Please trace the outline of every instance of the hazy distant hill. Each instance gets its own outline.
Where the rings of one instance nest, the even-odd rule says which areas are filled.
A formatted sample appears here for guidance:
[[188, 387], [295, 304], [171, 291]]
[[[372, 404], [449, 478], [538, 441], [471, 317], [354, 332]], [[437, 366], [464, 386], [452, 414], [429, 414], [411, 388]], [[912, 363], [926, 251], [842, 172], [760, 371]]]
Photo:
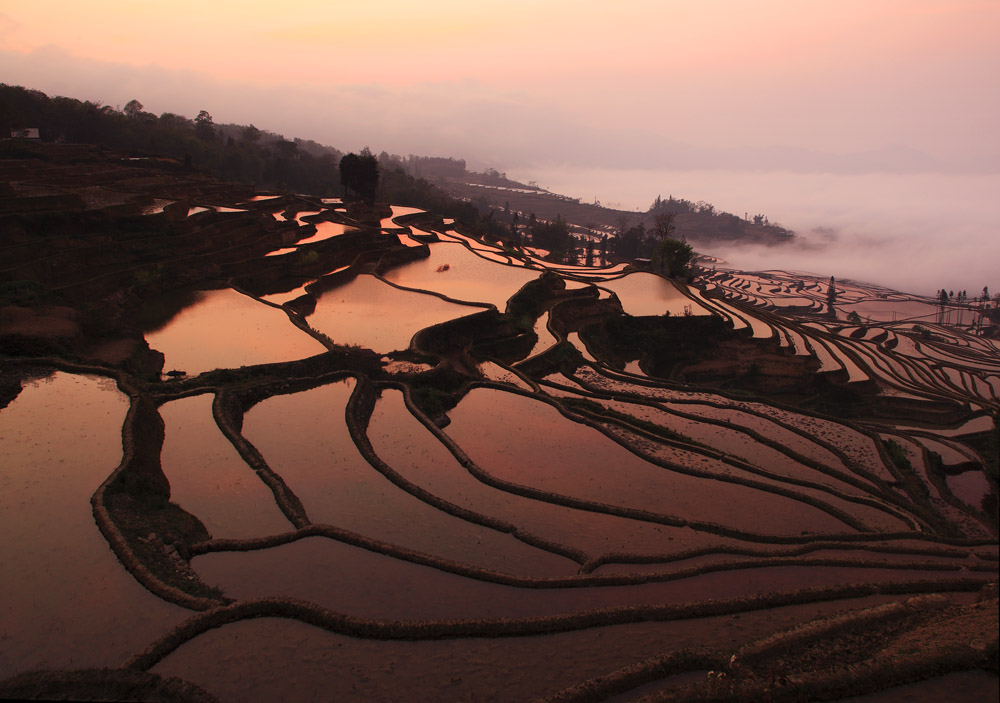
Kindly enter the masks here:
[[[169, 112], [156, 116], [135, 99], [119, 110], [101, 104], [64, 97], [50, 97], [39, 91], [0, 84], [0, 129], [38, 128], [43, 141], [101, 144], [140, 156], [171, 155], [187, 166], [235, 182], [312, 194], [321, 197], [343, 195], [338, 164], [343, 153], [336, 148], [297, 138], [292, 140], [252, 125], [216, 124], [205, 110], [192, 119]], [[602, 207], [507, 179], [505, 175], [493, 170], [482, 173], [468, 171], [464, 160], [447, 157], [399, 156], [383, 152], [378, 156], [382, 173], [379, 200], [423, 208], [460, 220], [477, 233], [495, 238], [511, 235], [515, 214], [523, 227], [533, 213], [542, 222], [562, 218], [577, 235], [590, 231], [595, 236], [621, 237], [628, 235], [643, 243], [658, 211], [675, 211], [676, 235], [701, 245], [733, 240], [770, 245], [787, 242], [794, 233], [768, 223], [761, 215], [749, 220], [730, 213], [719, 212], [709, 203], [660, 198], [643, 214]]]
[[514, 222], [514, 213], [518, 214], [518, 222], [524, 225], [532, 213], [540, 220], [551, 221], [561, 217], [579, 234], [589, 230], [599, 235], [620, 236], [633, 229], [651, 230], [656, 214], [665, 211], [676, 212], [676, 236], [701, 244], [735, 240], [769, 245], [786, 243], [794, 236], [793, 232], [767, 222], [766, 218], [760, 215], [745, 219], [731, 213], [718, 211], [710, 203], [696, 203], [683, 199], [657, 199], [646, 212], [640, 213], [605, 207], [545, 190], [533, 183], [526, 184], [506, 178], [506, 174], [492, 169], [483, 172], [469, 171], [464, 160], [446, 157], [396, 156], [384, 152], [378, 156], [383, 169], [401, 169], [412, 176], [425, 179], [456, 197], [472, 202], [482, 214], [493, 212], [493, 218], [510, 227]]

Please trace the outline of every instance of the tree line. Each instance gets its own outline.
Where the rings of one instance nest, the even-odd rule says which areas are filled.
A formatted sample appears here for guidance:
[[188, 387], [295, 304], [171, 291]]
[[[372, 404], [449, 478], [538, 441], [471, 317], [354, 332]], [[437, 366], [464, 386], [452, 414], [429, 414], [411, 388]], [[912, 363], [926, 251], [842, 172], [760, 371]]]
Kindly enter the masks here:
[[378, 200], [419, 208], [455, 219], [477, 236], [538, 246], [570, 262], [606, 262], [609, 252], [626, 259], [649, 258], [655, 269], [672, 276], [685, 274], [693, 254], [689, 245], [672, 237], [676, 212], [696, 211], [704, 206], [673, 199], [654, 202], [655, 227], [648, 232], [641, 223], [609, 241], [604, 237], [597, 252], [593, 241], [575, 239], [561, 216], [547, 223], [531, 215], [528, 222], [506, 221], [483, 197], [478, 203], [460, 200], [412, 172], [464, 174], [466, 162], [448, 158], [410, 157], [406, 159], [383, 152], [376, 158], [367, 147], [355, 155], [310, 140], [292, 139], [248, 125], [218, 124], [207, 110], [201, 110], [193, 119], [174, 113], [152, 114], [135, 98], [120, 108], [61, 96], [51, 97], [39, 91], [0, 83], [0, 125], [12, 129], [37, 126], [44, 141], [97, 144], [135, 156], [173, 156], [186, 167], [205, 171], [219, 178], [263, 188], [307, 193], [320, 197], [348, 196], [368, 201]]
[[[402, 205], [422, 208], [460, 221], [475, 234], [498, 237], [507, 231], [499, 222], [494, 222], [490, 211], [455, 198], [425, 180], [408, 175], [400, 163], [382, 167], [367, 148], [354, 155], [308, 140], [292, 139], [248, 125], [217, 124], [208, 110], [201, 110], [193, 119], [167, 111], [158, 116], [148, 111], [138, 99], [131, 100], [121, 108], [61, 96], [51, 97], [38, 90], [0, 84], [0, 128], [38, 127], [43, 141], [95, 144], [136, 156], [170, 156], [190, 168], [202, 170], [222, 179], [253, 185], [263, 189], [289, 190], [321, 197], [351, 196], [367, 200], [378, 199]], [[453, 162], [450, 167], [464, 169], [464, 162]], [[441, 165], [434, 160], [419, 162]]]

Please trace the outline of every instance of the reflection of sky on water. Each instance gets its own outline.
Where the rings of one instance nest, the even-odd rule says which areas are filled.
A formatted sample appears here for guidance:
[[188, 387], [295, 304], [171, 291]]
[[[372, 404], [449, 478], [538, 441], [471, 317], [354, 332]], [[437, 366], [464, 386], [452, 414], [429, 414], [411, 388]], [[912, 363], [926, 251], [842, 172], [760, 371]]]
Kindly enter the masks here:
[[0, 493], [0, 589], [5, 603], [0, 623], [3, 654], [0, 658], [0, 680], [28, 668], [78, 668], [92, 666], [115, 666], [189, 613], [150, 594], [121, 566], [96, 525], [89, 498], [118, 465], [122, 456], [121, 428], [129, 402], [110, 379], [56, 372], [48, 378], [26, 383], [20, 395], [0, 411], [0, 479], [3, 489]]
[[370, 275], [360, 275], [350, 282], [323, 293], [317, 301], [315, 311], [307, 317], [308, 325], [327, 335], [337, 344], [350, 345], [354, 344], [380, 352], [407, 349], [413, 335], [422, 328], [480, 311], [480, 308], [450, 303], [431, 295], [397, 289]]
[[507, 300], [526, 283], [537, 278], [540, 272], [496, 264], [477, 255], [461, 244], [441, 242], [430, 246], [430, 257], [390, 270], [384, 274], [385, 278], [400, 285], [436, 291], [455, 299], [476, 302], [492, 303], [501, 311], [505, 310]]
[[160, 330], [145, 333], [150, 347], [165, 354], [165, 371], [180, 370], [192, 375], [217, 368], [234, 368], [247, 365], [295, 360], [324, 352], [325, 347], [307, 334], [294, 326], [282, 310], [272, 308], [230, 289], [205, 291], [197, 303], [184, 309]]

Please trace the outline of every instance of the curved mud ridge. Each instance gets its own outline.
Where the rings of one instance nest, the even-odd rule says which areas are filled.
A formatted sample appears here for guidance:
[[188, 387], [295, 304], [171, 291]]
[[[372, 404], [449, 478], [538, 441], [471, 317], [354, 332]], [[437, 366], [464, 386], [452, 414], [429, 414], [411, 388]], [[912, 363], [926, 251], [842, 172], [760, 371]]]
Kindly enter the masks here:
[[[290, 332], [306, 331], [327, 350], [314, 356], [164, 379], [141, 364], [98, 365], [74, 354], [12, 357], [12, 369], [52, 369], [112, 377], [130, 400], [122, 431], [122, 459], [90, 497], [95, 522], [123, 567], [153, 595], [193, 612], [143, 650], [104, 669], [23, 674], [0, 683], [0, 692], [142, 692], [150, 700], [211, 700], [212, 682], [187, 683], [148, 672], [175, 653], [239, 622], [293, 620], [344, 639], [346, 660], [386, 643], [562, 637], [560, 658], [575, 685], [548, 687], [541, 674], [531, 696], [548, 701], [601, 701], [624, 693], [640, 700], [793, 700], [854, 695], [948, 671], [996, 667], [997, 467], [1000, 355], [996, 346], [919, 298], [845, 281], [831, 312], [824, 282], [789, 273], [702, 272], [698, 288], [669, 283], [709, 315], [629, 317], [616, 295], [601, 297], [600, 283], [636, 274], [638, 269], [549, 266], [509, 242], [489, 242], [441, 229], [406, 247], [397, 239], [420, 214], [401, 216], [398, 231], [351, 219], [312, 199], [287, 197], [242, 215], [200, 212], [176, 228], [181, 241], [216, 236], [201, 248], [213, 285], [228, 285], [254, 303], [284, 311]], [[158, 409], [164, 402], [211, 393], [211, 412], [199, 420], [215, 426], [238, 457], [234, 462], [287, 520], [288, 529], [248, 539], [216, 538], [198, 517], [175, 504], [160, 459], [167, 427]], [[362, 276], [469, 311], [414, 333], [408, 348], [381, 353], [340, 344], [309, 324], [319, 296]], [[373, 582], [387, 597], [442, 583], [463, 607], [461, 618], [413, 613], [384, 618], [372, 604], [292, 597], [280, 586], [305, 581], [311, 565], [331, 575], [328, 595], [373, 564], [410, 582]], [[436, 247], [460, 247], [480, 264], [517, 272], [503, 308], [462, 299], [432, 276], [414, 273]], [[587, 662], [608, 653], [584, 635], [677, 621], [730, 637], [725, 645], [675, 645], [667, 639], [631, 661]], [[277, 590], [252, 597], [216, 584], [202, 563], [228, 555], [268, 568]], [[359, 229], [302, 246], [300, 255], [265, 257], [266, 250], [301, 242], [309, 225], [266, 222], [265, 206]], [[320, 515], [310, 498], [322, 478], [324, 487], [353, 496], [393, 530], [364, 530], [334, 511]], [[519, 599], [563, 598], [560, 608], [495, 614], [478, 596], [506, 588]], [[278, 396], [290, 402], [281, 428], [244, 429], [247, 413]], [[123, 259], [105, 281], [76, 270], [69, 290], [104, 289], [140, 265]], [[314, 543], [339, 546], [323, 565], [298, 562], [289, 550]], [[423, 682], [414, 699], [460, 699], [479, 692]], [[736, 633], [739, 616], [793, 611], [799, 605], [820, 608], [789, 615], [781, 629], [760, 619]], [[354, 385], [339, 406], [304, 396], [345, 380]], [[543, 319], [555, 343], [531, 357]], [[947, 479], [957, 474], [980, 477], [955, 491]], [[914, 315], [890, 320], [881, 306], [891, 304]], [[342, 446], [323, 445], [333, 426], [344, 432]], [[469, 529], [464, 541], [445, 539], [454, 524]], [[398, 496], [401, 507], [394, 513], [377, 496]], [[302, 292], [279, 305], [267, 295]], [[680, 595], [651, 603], [649, 593]], [[391, 431], [405, 426], [405, 444]], [[406, 270], [407, 286], [391, 275]]]

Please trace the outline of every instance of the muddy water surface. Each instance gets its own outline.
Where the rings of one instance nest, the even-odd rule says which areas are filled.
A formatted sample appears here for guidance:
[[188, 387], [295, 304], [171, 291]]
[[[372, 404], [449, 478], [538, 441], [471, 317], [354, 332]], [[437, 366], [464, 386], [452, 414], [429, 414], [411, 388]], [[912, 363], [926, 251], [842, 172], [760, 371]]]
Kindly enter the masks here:
[[394, 219], [401, 216], [423, 212], [425, 211], [419, 208], [392, 205], [391, 208], [392, 214], [387, 218], [383, 218], [380, 222], [380, 227], [384, 229], [389, 229], [403, 227], [405, 226], [394, 222]]
[[733, 649], [754, 638], [850, 607], [864, 607], [882, 602], [877, 597], [862, 600], [787, 607], [764, 612], [687, 621], [623, 625], [533, 637], [481, 638], [409, 642], [361, 640], [330, 633], [296, 621], [268, 618], [239, 622], [205, 633], [176, 650], [153, 669], [154, 673], [192, 681], [227, 703], [323, 700], [335, 689], [339, 700], [357, 702], [405, 700], [432, 703], [471, 701], [495, 703], [537, 700], [582, 681], [666, 652], [689, 647]]
[[531, 386], [517, 375], [494, 362], [489, 361], [478, 364], [478, 370], [486, 379], [500, 383], [510, 384], [529, 392], [532, 390]]
[[867, 301], [840, 303], [836, 305], [838, 316], [845, 318], [852, 311], [857, 312], [860, 317], [866, 320], [882, 322], [908, 320], [915, 320], [923, 322], [935, 322], [939, 313], [939, 308], [932, 304], [915, 301], [865, 300]]
[[870, 694], [838, 700], [837, 703], [939, 703], [943, 701], [996, 701], [1000, 696], [1000, 682], [995, 674], [991, 674], [981, 670], [972, 670], [963, 672], [957, 672], [915, 683], [890, 688]]
[[[777, 449], [762, 444], [740, 430], [738, 425], [729, 424], [722, 426], [678, 416], [656, 408], [617, 401], [605, 401], [601, 404], [620, 412], [667, 427], [689, 439], [728, 455], [736, 457], [770, 472], [834, 487], [851, 495], [865, 495], [864, 491], [827, 475], [801, 463]], [[678, 404], [677, 409], [683, 411], [688, 408]]]
[[194, 557], [192, 567], [205, 582], [220, 586], [227, 595], [241, 599], [276, 597], [304, 600], [345, 615], [380, 620], [430, 620], [537, 617], [582, 612], [592, 609], [694, 602], [706, 599], [726, 599], [833, 585], [840, 583], [939, 578], [938, 572], [836, 567], [796, 567], [780, 566], [711, 573], [673, 581], [640, 585], [564, 588], [520, 588], [481, 581], [408, 562], [321, 537], [310, 537], [288, 544], [251, 552], [221, 552]]
[[617, 279], [600, 283], [601, 287], [607, 288], [615, 292], [621, 302], [624, 312], [634, 316], [657, 315], [684, 315], [686, 310], [695, 315], [708, 315], [709, 311], [682, 293], [672, 281], [647, 272], [636, 272]]
[[501, 311], [505, 310], [507, 300], [524, 284], [538, 277], [539, 272], [497, 264], [484, 259], [460, 244], [443, 242], [430, 245], [430, 257], [390, 270], [384, 276], [389, 280], [403, 286], [435, 291], [459, 300], [494, 304]]
[[292, 324], [284, 312], [261, 303], [230, 289], [199, 292], [197, 303], [184, 309], [159, 330], [146, 332], [145, 337], [151, 347], [165, 354], [165, 371], [175, 369], [194, 375], [217, 368], [235, 368], [240, 366], [296, 360], [327, 351], [322, 344]]
[[388, 543], [489, 569], [527, 575], [563, 574], [574, 567], [573, 563], [527, 546], [510, 535], [464, 521], [426, 503], [396, 486], [369, 464], [355, 447], [344, 422], [346, 404], [354, 386], [352, 379], [300, 393], [273, 397], [255, 406], [245, 417], [243, 434], [260, 450], [272, 469], [279, 474], [302, 502], [311, 520], [355, 531]]
[[293, 527], [277, 507], [272, 493], [243, 460], [215, 424], [212, 413], [213, 394], [203, 394], [166, 403], [159, 409], [165, 425], [165, 439], [161, 454], [162, 469], [170, 484], [170, 500], [200, 519], [214, 538], [252, 538], [292, 531]]
[[608, 504], [636, 508], [690, 520], [716, 523], [741, 530], [766, 534], [791, 534], [846, 531], [843, 523], [814, 508], [783, 497], [744, 487], [681, 474], [647, 463], [593, 428], [567, 421], [551, 406], [525, 397], [488, 389], [473, 389], [449, 415], [453, 422], [444, 430], [487, 472], [500, 479], [566, 496]]
[[74, 668], [116, 665], [188, 614], [150, 594], [123, 569], [95, 524], [89, 498], [122, 460], [121, 428], [129, 402], [108, 379], [59, 373], [27, 385], [18, 397], [0, 412], [0, 595], [0, 679], [31, 668]]
[[534, 331], [537, 336], [537, 341], [528, 355], [529, 358], [544, 351], [552, 346], [558, 341], [548, 327], [549, 317], [549, 312], [547, 311], [537, 319], [534, 325]]
[[308, 237], [297, 242], [295, 246], [299, 246], [326, 240], [353, 231], [357, 231], [357, 229], [344, 224], [333, 222], [315, 222], [316, 233]]
[[982, 509], [982, 501], [990, 492], [990, 486], [984, 474], [977, 470], [970, 470], [957, 475], [945, 477], [947, 484], [953, 495], [967, 504], [977, 509]]
[[435, 495], [480, 514], [512, 523], [527, 533], [586, 552], [591, 558], [610, 553], [624, 553], [668, 555], [690, 549], [731, 545], [737, 542], [686, 528], [667, 527], [574, 509], [508, 493], [482, 483], [466, 470], [442, 444], [407, 411], [398, 392], [386, 392], [372, 417], [369, 434], [376, 453], [409, 480]]
[[481, 311], [481, 308], [450, 303], [432, 295], [397, 289], [370, 275], [360, 275], [348, 283], [323, 293], [317, 301], [315, 311], [306, 318], [311, 327], [325, 334], [338, 344], [349, 345], [355, 344], [381, 353], [408, 348], [414, 334], [425, 327]]

